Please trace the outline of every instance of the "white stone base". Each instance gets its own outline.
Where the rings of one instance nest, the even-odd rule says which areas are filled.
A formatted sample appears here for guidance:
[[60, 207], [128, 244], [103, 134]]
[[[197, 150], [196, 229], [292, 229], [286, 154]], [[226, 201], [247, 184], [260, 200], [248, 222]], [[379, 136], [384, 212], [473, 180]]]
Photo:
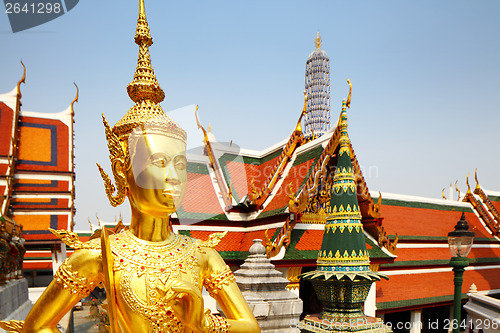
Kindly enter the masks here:
[[[15, 320], [19, 320], [23, 321], [31, 309], [33, 305], [31, 301], [27, 300], [19, 307], [9, 316], [1, 320], [6, 321]], [[5, 333], [6, 331], [0, 328], [0, 333]]]

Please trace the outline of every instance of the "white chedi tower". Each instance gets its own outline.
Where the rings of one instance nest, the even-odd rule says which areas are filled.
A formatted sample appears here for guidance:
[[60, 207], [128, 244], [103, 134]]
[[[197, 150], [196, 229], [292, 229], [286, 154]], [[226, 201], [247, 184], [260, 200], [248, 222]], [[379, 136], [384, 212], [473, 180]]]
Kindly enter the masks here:
[[234, 274], [237, 283], [244, 297], [251, 309], [258, 323], [262, 333], [299, 333], [297, 326], [299, 322], [300, 316], [303, 311], [303, 304], [301, 299], [294, 293], [285, 288], [290, 283], [287, 279], [282, 277], [282, 273], [276, 269], [266, 255], [266, 250], [260, 239], [255, 239], [253, 244], [249, 250], [249, 256]]
[[305, 90], [308, 98], [304, 123], [304, 133], [305, 137], [318, 137], [327, 132], [330, 128], [330, 61], [326, 52], [320, 48], [322, 43], [318, 32], [317, 36], [315, 40], [316, 49], [310, 54], [306, 63], [305, 80]]

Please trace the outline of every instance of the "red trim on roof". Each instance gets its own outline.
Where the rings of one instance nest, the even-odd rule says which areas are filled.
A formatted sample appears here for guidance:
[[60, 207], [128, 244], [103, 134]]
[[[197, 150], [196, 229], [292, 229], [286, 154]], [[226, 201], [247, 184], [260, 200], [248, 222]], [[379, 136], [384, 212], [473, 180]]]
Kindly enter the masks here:
[[52, 269], [52, 261], [32, 262], [25, 260], [23, 262], [23, 270], [35, 270]]
[[8, 155], [10, 150], [12, 135], [13, 118], [14, 112], [11, 108], [4, 103], [0, 101], [0, 155]]

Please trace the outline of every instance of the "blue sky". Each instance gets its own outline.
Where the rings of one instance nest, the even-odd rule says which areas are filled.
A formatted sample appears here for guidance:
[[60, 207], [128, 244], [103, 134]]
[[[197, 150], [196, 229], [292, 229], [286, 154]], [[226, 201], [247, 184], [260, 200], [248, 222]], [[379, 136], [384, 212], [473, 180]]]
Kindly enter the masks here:
[[[146, 11], [154, 42], [150, 50], [154, 69], [167, 98], [161, 105], [167, 111], [193, 104], [200, 104], [199, 114], [202, 123], [212, 125], [213, 132], [220, 141], [232, 141], [242, 147], [260, 150], [287, 137], [293, 129], [302, 108], [303, 100], [305, 61], [314, 48], [313, 41], [318, 30], [331, 61], [331, 118], [336, 119], [348, 90], [346, 79], [350, 78], [353, 85], [352, 105], [349, 114], [349, 134], [371, 190], [440, 198], [442, 188], [458, 180], [460, 189], [465, 190], [465, 176], [477, 167], [480, 182], [486, 189], [500, 190], [499, 166], [500, 80], [500, 1], [476, 1], [207, 1], [146, 1]], [[138, 8], [136, 1], [107, 1], [85, 0], [65, 15], [38, 27], [15, 34], [11, 32], [6, 13], [0, 13], [1, 67], [0, 93], [11, 91], [23, 73], [18, 60], [23, 60], [27, 67], [27, 82], [22, 87], [24, 111], [59, 112], [67, 107], [75, 95], [74, 82], [80, 87], [80, 101], [75, 107], [75, 119], [77, 190], [77, 228], [87, 228], [86, 218], [112, 220], [121, 211], [127, 217], [128, 205], [113, 210], [107, 202], [95, 162], [108, 165], [107, 152], [100, 114], [104, 112], [111, 124], [115, 122], [133, 105], [126, 93], [126, 85], [131, 81], [135, 69], [138, 49], [133, 42]]]

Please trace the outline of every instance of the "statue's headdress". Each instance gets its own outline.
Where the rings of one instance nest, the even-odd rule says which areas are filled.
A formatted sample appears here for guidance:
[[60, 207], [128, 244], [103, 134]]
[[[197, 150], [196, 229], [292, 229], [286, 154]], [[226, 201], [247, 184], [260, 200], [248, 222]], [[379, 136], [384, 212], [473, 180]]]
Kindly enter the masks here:
[[109, 177], [99, 164], [97, 165], [104, 181], [107, 196], [113, 206], [123, 203], [126, 195], [126, 181], [124, 169], [128, 162], [128, 156], [126, 152], [127, 141], [131, 133], [138, 134], [159, 134], [180, 140], [185, 143], [187, 136], [185, 131], [165, 114], [159, 103], [164, 100], [165, 94], [157, 80], [151, 64], [149, 48], [153, 43], [145, 13], [144, 0], [139, 0], [139, 13], [134, 41], [139, 47], [137, 66], [132, 82], [126, 87], [129, 96], [136, 104], [111, 128], [103, 114], [103, 119], [113, 173], [115, 177], [116, 188], [112, 183]]

